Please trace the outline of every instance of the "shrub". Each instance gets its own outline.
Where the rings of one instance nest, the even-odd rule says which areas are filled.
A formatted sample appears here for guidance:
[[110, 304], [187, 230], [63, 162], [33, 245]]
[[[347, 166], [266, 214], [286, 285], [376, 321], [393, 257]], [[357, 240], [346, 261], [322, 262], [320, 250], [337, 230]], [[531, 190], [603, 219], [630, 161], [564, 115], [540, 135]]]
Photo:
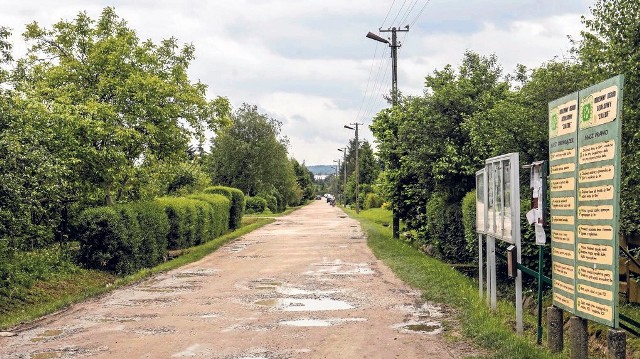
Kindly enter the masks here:
[[246, 197], [246, 213], [250, 214], [255, 213], [262, 213], [267, 207], [267, 201], [266, 199], [259, 196], [251, 197], [247, 196], [249, 197]]
[[426, 236], [425, 240], [426, 244], [430, 244], [437, 248], [439, 241], [446, 237], [446, 232], [447, 218], [444, 217], [444, 213], [447, 203], [447, 197], [445, 194], [436, 192], [432, 194], [430, 198], [427, 202], [426, 209], [427, 222], [426, 227]]
[[465, 195], [462, 201], [462, 218], [464, 230], [464, 235], [466, 243], [467, 250], [472, 253], [476, 253], [478, 250], [478, 242], [477, 240], [478, 236], [476, 232], [476, 190], [472, 190]]
[[140, 237], [136, 237], [136, 229], [128, 227], [132, 222], [132, 211], [124, 210], [119, 211], [113, 207], [99, 207], [85, 210], [80, 215], [76, 226], [75, 233], [80, 244], [79, 259], [81, 263], [88, 267], [112, 272], [118, 274], [127, 274], [132, 272], [140, 266], [137, 254], [140, 250]]
[[279, 212], [278, 201], [277, 197], [274, 196], [269, 194], [260, 194], [259, 196], [265, 199], [267, 208], [273, 213], [277, 213]]
[[226, 232], [229, 228], [229, 222], [231, 201], [223, 195], [217, 194], [210, 194], [200, 193], [188, 196], [188, 198], [206, 202], [212, 209], [209, 214], [208, 227], [208, 236], [206, 240], [210, 240], [219, 236]]
[[214, 187], [209, 187], [204, 190], [204, 193], [221, 194], [227, 197], [231, 202], [230, 214], [229, 223], [229, 228], [234, 229], [239, 228], [244, 213], [245, 205], [245, 200], [243, 192], [240, 190], [235, 188], [220, 186], [212, 186]]
[[167, 215], [170, 227], [167, 238], [168, 249], [176, 249], [187, 248], [191, 246], [195, 243], [197, 212], [196, 206], [197, 200], [183, 198], [165, 197], [156, 199], [156, 202], [163, 206]]
[[367, 193], [365, 197], [363, 207], [366, 211], [366, 209], [376, 208], [380, 208], [384, 202], [383, 198], [378, 195], [374, 193]]
[[143, 267], [152, 267], [164, 261], [167, 248], [167, 238], [170, 227], [167, 215], [164, 206], [156, 202], [139, 202], [137, 203], [127, 204], [137, 213], [137, 219], [141, 233], [141, 262]]
[[439, 255], [444, 261], [452, 263], [461, 262], [467, 262], [473, 258], [474, 252], [467, 251], [462, 219], [462, 209], [460, 205], [456, 203], [451, 204], [447, 202], [448, 197], [444, 194], [436, 192], [432, 194], [431, 198], [427, 203], [427, 242], [435, 247]]

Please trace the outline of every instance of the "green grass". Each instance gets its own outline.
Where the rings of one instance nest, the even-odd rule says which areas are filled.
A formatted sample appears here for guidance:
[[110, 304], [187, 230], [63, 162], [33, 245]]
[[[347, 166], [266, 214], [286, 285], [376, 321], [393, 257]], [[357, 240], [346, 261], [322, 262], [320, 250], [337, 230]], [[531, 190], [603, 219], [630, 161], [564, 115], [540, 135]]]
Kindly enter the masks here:
[[480, 346], [492, 352], [487, 358], [561, 358], [566, 356], [552, 354], [542, 347], [535, 345], [535, 329], [534, 318], [525, 315], [525, 334], [521, 336], [515, 333], [515, 309], [511, 303], [500, 300], [496, 312], [490, 310], [485, 300], [479, 298], [477, 282], [465, 276], [447, 264], [423, 254], [407, 243], [392, 239], [391, 229], [388, 225], [391, 221], [391, 212], [383, 209], [370, 209], [356, 214], [351, 210], [344, 210], [352, 217], [360, 221], [368, 236], [368, 243], [374, 254], [393, 270], [400, 279], [422, 291], [422, 299], [444, 304], [453, 308], [458, 314], [455, 323], [449, 324], [459, 326], [463, 335], [471, 339]]
[[198, 260], [213, 252], [225, 244], [275, 220], [271, 218], [244, 218], [240, 228], [201, 245], [187, 249], [181, 256], [149, 269], [144, 269], [136, 273], [120, 278], [110, 274], [103, 272], [78, 268], [55, 274], [44, 280], [37, 280], [20, 298], [0, 296], [0, 331], [56, 311], [75, 303], [107, 292], [119, 287], [133, 283], [158, 273], [168, 271]]
[[261, 213], [246, 214], [243, 218], [243, 220], [246, 218], [266, 218], [279, 217], [290, 214], [291, 213], [298, 209], [303, 207], [312, 202], [308, 201], [306, 203], [299, 206], [291, 207], [287, 207], [283, 212], [277, 213], [273, 213], [269, 211]]

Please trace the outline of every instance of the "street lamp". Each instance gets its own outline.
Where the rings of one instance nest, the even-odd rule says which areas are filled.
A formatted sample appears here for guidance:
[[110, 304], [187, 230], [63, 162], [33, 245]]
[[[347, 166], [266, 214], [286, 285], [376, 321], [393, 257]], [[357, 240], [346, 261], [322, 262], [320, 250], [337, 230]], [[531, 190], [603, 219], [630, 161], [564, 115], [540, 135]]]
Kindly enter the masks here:
[[[402, 46], [397, 40], [397, 32], [409, 32], [409, 27], [408, 25], [403, 29], [393, 27], [386, 30], [379, 29], [380, 32], [391, 32], [391, 42], [371, 32], [367, 33], [366, 37], [382, 43], [388, 44], [391, 49], [392, 65], [392, 106], [395, 107], [397, 103], [397, 95], [398, 91], [397, 86], [397, 56], [398, 48]], [[399, 217], [397, 207], [397, 203], [394, 203], [393, 210], [393, 215], [392, 228], [393, 238], [399, 238]], [[393, 169], [399, 168], [399, 164], [397, 160], [392, 160], [389, 166]], [[394, 201], [398, 200], [400, 189], [398, 184], [394, 189], [395, 195]], [[397, 143], [397, 139], [393, 142]]]
[[338, 148], [338, 151], [343, 152], [343, 170], [344, 174], [343, 183], [343, 193], [342, 204], [346, 206], [346, 198], [345, 198], [347, 179], [347, 159], [346, 161], [347, 153], [347, 147], [343, 147], [345, 148]]
[[358, 152], [359, 144], [358, 131], [359, 125], [364, 125], [360, 123], [351, 123], [352, 127], [348, 125], [344, 125], [344, 128], [352, 130], [355, 130], [355, 143], [356, 147], [355, 152], [355, 163], [356, 185], [356, 190], [355, 194], [356, 204], [356, 213], [360, 214], [359, 213], [359, 203], [358, 199], [359, 195], [359, 169]]
[[333, 160], [334, 163], [337, 163], [336, 172], [335, 176], [336, 176], [335, 180], [336, 182], [336, 189], [337, 189], [336, 193], [338, 194], [338, 198], [342, 197], [340, 195], [339, 179], [339, 175], [340, 163], [341, 163], [340, 159], [336, 160]]

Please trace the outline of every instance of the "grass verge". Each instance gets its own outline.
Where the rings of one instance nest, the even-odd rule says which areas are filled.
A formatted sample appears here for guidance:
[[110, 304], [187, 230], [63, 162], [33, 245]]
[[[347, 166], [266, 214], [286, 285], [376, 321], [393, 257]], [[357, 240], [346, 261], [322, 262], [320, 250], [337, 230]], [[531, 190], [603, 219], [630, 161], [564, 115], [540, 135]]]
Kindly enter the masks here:
[[78, 302], [107, 292], [119, 287], [133, 283], [158, 273], [168, 271], [198, 260], [213, 252], [225, 244], [256, 229], [274, 221], [272, 218], [246, 218], [240, 228], [201, 245], [186, 249], [183, 255], [152, 268], [146, 269], [124, 277], [119, 277], [103, 272], [78, 268], [72, 271], [53, 276], [45, 281], [37, 281], [30, 289], [28, 295], [18, 300], [0, 302], [6, 308], [1, 308], [0, 325], [0, 330], [4, 330], [33, 320], [42, 316], [56, 311]]
[[377, 258], [381, 259], [403, 281], [421, 290], [423, 299], [445, 304], [455, 309], [459, 316], [458, 320], [461, 332], [482, 347], [492, 352], [488, 357], [509, 359], [514, 358], [563, 358], [567, 355], [555, 355], [535, 344], [535, 325], [532, 317], [525, 317], [525, 334], [521, 336], [515, 334], [515, 310], [512, 304], [501, 300], [495, 312], [490, 310], [484, 299], [479, 298], [477, 283], [454, 269], [450, 265], [423, 254], [407, 243], [392, 239], [391, 227], [383, 225], [391, 223], [391, 212], [383, 209], [362, 210], [358, 216], [354, 211], [346, 209], [345, 212], [360, 222], [368, 237], [368, 244]]

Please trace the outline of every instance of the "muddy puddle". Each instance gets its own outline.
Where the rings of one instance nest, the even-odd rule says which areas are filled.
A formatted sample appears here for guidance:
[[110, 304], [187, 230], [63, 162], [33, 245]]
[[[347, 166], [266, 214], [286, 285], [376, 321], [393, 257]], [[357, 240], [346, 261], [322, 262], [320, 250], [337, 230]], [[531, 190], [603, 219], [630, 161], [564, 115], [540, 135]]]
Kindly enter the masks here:
[[353, 305], [347, 302], [330, 298], [309, 299], [301, 298], [277, 298], [275, 299], [268, 299], [256, 301], [255, 304], [266, 307], [269, 307], [284, 311], [292, 312], [315, 311], [321, 311], [344, 310], [356, 308]]
[[30, 340], [32, 342], [38, 342], [46, 340], [50, 338], [58, 336], [64, 333], [64, 331], [59, 329], [48, 329], [50, 330], [46, 330]]
[[365, 318], [334, 318], [332, 319], [304, 319], [288, 320], [284, 320], [279, 322], [280, 325], [288, 326], [301, 327], [326, 327], [338, 325], [346, 323], [355, 322], [364, 322], [368, 320]]
[[392, 326], [396, 329], [406, 333], [415, 333], [433, 335], [442, 333], [443, 329], [441, 321], [436, 320], [445, 317], [441, 307], [435, 305], [427, 302], [418, 307], [407, 305], [396, 308], [408, 314], [404, 322]]

